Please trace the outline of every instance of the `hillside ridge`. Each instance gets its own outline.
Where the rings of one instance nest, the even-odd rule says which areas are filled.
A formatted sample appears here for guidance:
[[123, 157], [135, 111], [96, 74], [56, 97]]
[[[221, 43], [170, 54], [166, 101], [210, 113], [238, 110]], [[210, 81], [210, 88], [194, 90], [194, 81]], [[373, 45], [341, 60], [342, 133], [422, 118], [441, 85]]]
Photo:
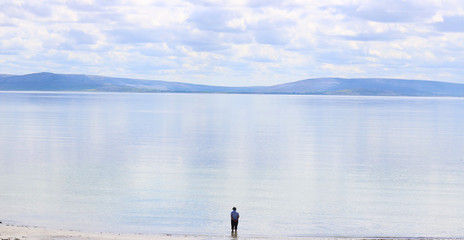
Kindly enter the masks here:
[[230, 93], [253, 94], [294, 94], [317, 95], [351, 95], [374, 96], [445, 96], [464, 97], [464, 84], [434, 81], [385, 78], [338, 78], [334, 77], [322, 78], [313, 78], [292, 82], [270, 86], [236, 87], [216, 86], [156, 80], [146, 80], [127, 78], [121, 78], [79, 74], [59, 74], [47, 72], [19, 75], [0, 74], [0, 91], [73, 91], [96, 92], [172, 92], [195, 93]]

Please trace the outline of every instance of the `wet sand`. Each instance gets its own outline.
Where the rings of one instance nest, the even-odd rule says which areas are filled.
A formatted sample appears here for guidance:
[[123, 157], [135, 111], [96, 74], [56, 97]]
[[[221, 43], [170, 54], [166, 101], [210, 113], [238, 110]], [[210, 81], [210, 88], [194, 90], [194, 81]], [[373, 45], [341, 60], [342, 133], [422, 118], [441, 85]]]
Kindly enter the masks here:
[[68, 230], [57, 230], [37, 227], [25, 226], [17, 226], [6, 224], [0, 224], [0, 240], [97, 240], [101, 239], [106, 240], [112, 239], [117, 240], [194, 240], [210, 240], [228, 239], [232, 240], [237, 239], [275, 240], [279, 239], [292, 240], [301, 240], [303, 239], [318, 240], [389, 240], [412, 239], [416, 240], [425, 239], [429, 240], [434, 239], [438, 239], [442, 240], [447, 239], [461, 239], [459, 238], [378, 238], [338, 237], [281, 237], [277, 236], [273, 237], [259, 236], [241, 236], [239, 232], [237, 235], [229, 233], [222, 236], [218, 235], [171, 234], [160, 234], [156, 235], [140, 234], [128, 234], [106, 233], [92, 233]]

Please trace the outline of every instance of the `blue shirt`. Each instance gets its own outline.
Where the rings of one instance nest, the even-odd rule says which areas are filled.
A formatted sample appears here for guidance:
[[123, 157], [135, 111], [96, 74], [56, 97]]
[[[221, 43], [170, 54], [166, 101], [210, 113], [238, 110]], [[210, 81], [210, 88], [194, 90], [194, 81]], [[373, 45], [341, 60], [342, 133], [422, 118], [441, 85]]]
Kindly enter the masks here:
[[237, 221], [239, 217], [239, 213], [234, 210], [234, 211], [231, 212], [231, 218], [236, 221]]

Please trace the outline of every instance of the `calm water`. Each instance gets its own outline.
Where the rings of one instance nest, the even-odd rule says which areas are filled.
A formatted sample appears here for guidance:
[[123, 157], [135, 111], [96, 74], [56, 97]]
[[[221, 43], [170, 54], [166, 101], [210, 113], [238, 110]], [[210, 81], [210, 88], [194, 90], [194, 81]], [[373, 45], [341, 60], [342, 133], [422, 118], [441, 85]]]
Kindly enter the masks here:
[[464, 236], [464, 99], [437, 98], [358, 97], [254, 95], [186, 94], [22, 93], [4, 93], [0, 94], [0, 220], [24, 224], [91, 231], [158, 233], [196, 233], [220, 235], [229, 233], [229, 212], [234, 205], [241, 214], [240, 235], [305, 236], [436, 236], [453, 237]]

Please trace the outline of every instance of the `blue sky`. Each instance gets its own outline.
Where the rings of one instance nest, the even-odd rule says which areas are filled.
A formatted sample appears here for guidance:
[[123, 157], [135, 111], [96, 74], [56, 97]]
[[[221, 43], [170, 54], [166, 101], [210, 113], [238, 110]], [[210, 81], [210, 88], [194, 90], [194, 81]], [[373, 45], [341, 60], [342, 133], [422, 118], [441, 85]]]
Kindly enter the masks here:
[[23, 74], [37, 72], [73, 73], [185, 82], [203, 84], [235, 86], [270, 85], [317, 77], [380, 77], [433, 80], [464, 83], [464, 0], [325, 0], [316, 1], [304, 0], [237, 0], [227, 1], [205, 0], [126, 0], [52, 0], [48, 1], [32, 0], [0, 0], [0, 73], [13, 74]]

